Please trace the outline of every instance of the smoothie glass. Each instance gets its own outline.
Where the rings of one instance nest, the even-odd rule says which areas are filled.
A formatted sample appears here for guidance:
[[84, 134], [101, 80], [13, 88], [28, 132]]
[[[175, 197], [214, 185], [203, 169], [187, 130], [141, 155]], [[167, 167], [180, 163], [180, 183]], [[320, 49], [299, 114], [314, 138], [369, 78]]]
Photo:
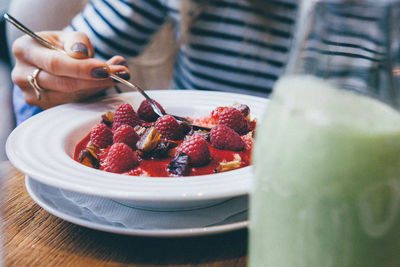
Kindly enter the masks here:
[[0, 267], [4, 266], [3, 257], [3, 244], [4, 240], [3, 223], [3, 203], [4, 199], [3, 193], [4, 195], [3, 182], [3, 177], [5, 174], [4, 170], [4, 165], [0, 159]]
[[282, 267], [299, 266], [315, 267], [334, 266], [400, 266], [400, 126], [398, 72], [398, 18], [399, 4], [395, 1], [304, 1], [300, 7], [294, 48], [287, 72], [276, 84], [273, 95], [257, 131], [254, 159], [255, 182], [250, 197], [249, 267], [266, 266]]

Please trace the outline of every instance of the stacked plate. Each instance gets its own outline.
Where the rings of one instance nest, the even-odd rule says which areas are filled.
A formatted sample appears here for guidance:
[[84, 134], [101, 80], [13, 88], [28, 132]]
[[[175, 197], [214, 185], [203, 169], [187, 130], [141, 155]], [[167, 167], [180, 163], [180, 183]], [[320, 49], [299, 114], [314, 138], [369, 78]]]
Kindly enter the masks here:
[[[125, 93], [115, 96], [105, 97], [94, 102], [62, 105], [45, 111], [29, 119], [16, 128], [9, 137], [6, 145], [7, 155], [14, 166], [26, 174], [26, 186], [31, 197], [42, 207], [51, 213], [70, 222], [91, 228], [118, 233], [134, 235], [169, 236], [196, 235], [222, 232], [247, 227], [247, 195], [250, 189], [252, 172], [251, 166], [223, 173], [199, 176], [170, 178], [148, 177], [135, 177], [105, 172], [87, 167], [73, 160], [75, 146], [90, 130], [96, 123], [100, 122], [102, 114], [117, 107], [120, 103], [129, 102], [136, 109], [143, 99], [138, 93]], [[229, 93], [179, 90], [163, 90], [159, 91], [149, 91], [149, 95], [163, 105], [167, 111], [173, 114], [192, 117], [206, 116], [216, 107], [241, 103], [249, 105], [253, 117], [261, 117], [267, 103], [267, 99], [250, 96]]]

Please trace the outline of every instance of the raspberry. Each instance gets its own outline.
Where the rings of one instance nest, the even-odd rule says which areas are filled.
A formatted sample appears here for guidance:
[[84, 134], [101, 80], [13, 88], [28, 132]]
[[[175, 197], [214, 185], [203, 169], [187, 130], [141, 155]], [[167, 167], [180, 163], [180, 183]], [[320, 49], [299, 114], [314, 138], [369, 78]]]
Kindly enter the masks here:
[[[149, 102], [147, 100], [143, 100], [138, 109], [138, 114], [141, 119], [148, 122], [152, 122], [156, 121], [159, 116], [155, 113]], [[157, 102], [156, 101], [152, 99], [153, 101], [159, 109], [163, 112], [165, 112], [164, 108]]]
[[248, 134], [241, 136], [241, 138], [245, 145], [245, 150], [251, 151], [250, 150], [252, 149], [253, 145], [253, 138]]
[[250, 109], [247, 105], [243, 104], [240, 104], [237, 106], [234, 107], [239, 110], [244, 116], [245, 117], [247, 117], [250, 113]]
[[247, 133], [249, 127], [247, 119], [244, 116], [238, 109], [231, 107], [230, 107], [220, 112], [218, 124], [221, 125], [226, 125], [231, 128], [235, 131], [240, 135], [243, 135]]
[[211, 119], [217, 122], [218, 122], [219, 118], [219, 114], [224, 110], [228, 108], [229, 107], [224, 106], [222, 107], [218, 107], [213, 110], [212, 109], [211, 115]]
[[131, 105], [127, 103], [118, 106], [115, 111], [114, 116], [114, 120], [112, 129], [115, 130], [120, 126], [123, 124], [125, 124], [129, 125], [133, 127], [139, 124], [140, 124], [140, 120], [137, 114]]
[[155, 127], [160, 134], [165, 138], [169, 139], [170, 140], [179, 140], [183, 138], [183, 134], [181, 126], [175, 118], [169, 115], [165, 115], [163, 116], [158, 118], [155, 123]]
[[252, 120], [250, 121], [249, 122], [249, 131], [255, 131], [256, 129], [257, 124], [257, 120]]
[[244, 149], [245, 144], [241, 138], [239, 134], [232, 129], [225, 125], [218, 125], [212, 129], [210, 133], [210, 142], [212, 146], [219, 149], [226, 150], [239, 151]]
[[210, 153], [207, 141], [205, 140], [203, 136], [198, 135], [194, 135], [182, 142], [182, 143], [178, 149], [178, 151], [180, 151], [184, 153], [189, 156], [189, 161], [190, 165], [197, 166], [201, 166], [207, 164], [210, 160]]
[[116, 143], [111, 146], [106, 158], [104, 166], [104, 170], [108, 172], [119, 173], [125, 172], [133, 168], [138, 165], [138, 159], [136, 153], [132, 151], [132, 150], [127, 144], [123, 143]]
[[101, 123], [99, 123], [92, 128], [90, 134], [90, 142], [95, 145], [99, 148], [104, 148], [112, 144], [113, 140], [113, 134], [110, 128], [108, 128], [105, 124]]
[[131, 126], [125, 124], [120, 126], [115, 130], [113, 138], [113, 142], [116, 143], [124, 143], [128, 145], [134, 150], [136, 149], [136, 144], [137, 142], [140, 138], [138, 134], [136, 132]]
[[193, 122], [194, 125], [204, 126], [205, 127], [212, 128], [218, 124], [219, 114], [220, 112], [229, 107], [223, 106], [225, 107], [218, 107], [213, 110], [212, 111], [208, 116], [200, 118], [194, 119]]

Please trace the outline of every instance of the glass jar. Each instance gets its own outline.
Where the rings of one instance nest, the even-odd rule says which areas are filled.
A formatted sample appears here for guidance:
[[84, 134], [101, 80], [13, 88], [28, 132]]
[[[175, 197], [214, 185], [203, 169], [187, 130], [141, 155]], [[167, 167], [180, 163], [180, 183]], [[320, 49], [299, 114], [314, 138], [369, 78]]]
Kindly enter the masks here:
[[286, 72], [277, 83], [263, 119], [258, 127], [253, 157], [255, 178], [250, 202], [249, 266], [305, 266], [309, 267], [338, 266], [400, 266], [400, 128], [398, 67], [400, 37], [399, 32], [400, 5], [398, 1], [311, 1], [303, 0], [299, 8], [299, 14], [293, 49]]

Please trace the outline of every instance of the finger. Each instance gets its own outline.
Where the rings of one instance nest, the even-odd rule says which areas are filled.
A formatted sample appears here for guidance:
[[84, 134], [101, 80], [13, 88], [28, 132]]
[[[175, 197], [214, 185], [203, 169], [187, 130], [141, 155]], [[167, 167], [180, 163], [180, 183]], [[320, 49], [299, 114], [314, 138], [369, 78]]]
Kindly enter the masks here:
[[[128, 68], [124, 66], [118, 65], [111, 65], [110, 68], [111, 73], [112, 73], [126, 80], [130, 80], [131, 74]], [[116, 81], [115, 81], [113, 82], [118, 82]]]
[[[131, 74], [130, 69], [129, 71], [127, 62], [124, 57], [120, 56], [115, 56], [113, 57], [107, 61], [108, 66], [109, 65], [111, 73], [113, 73], [122, 78], [126, 80], [130, 80]], [[114, 80], [114, 82], [118, 82], [119, 81]]]
[[[43, 90], [41, 93], [41, 100], [39, 101], [36, 96], [35, 92], [28, 80], [28, 75], [31, 75], [36, 68], [32, 66], [23, 65], [23, 62], [17, 62], [16, 68], [12, 72], [12, 79], [22, 90], [25, 100], [29, 104], [39, 106], [42, 108], [48, 108], [48, 107], [69, 102], [74, 102], [88, 97], [103, 91], [114, 85], [111, 79], [105, 81], [81, 80], [79, 84], [76, 79], [53, 76], [43, 71], [39, 72], [36, 77], [36, 81]], [[58, 88], [63, 88], [63, 90], [53, 90], [53, 88], [60, 89]], [[46, 98], [42, 95], [50, 95]], [[61, 94], [54, 94], [59, 93]]]
[[[37, 81], [40, 86], [46, 89], [58, 91], [63, 92], [75, 92], [88, 89], [89, 88], [106, 88], [115, 85], [115, 81], [111, 79], [103, 80], [90, 80], [80, 79], [63, 76], [56, 76], [46, 72], [42, 70], [37, 77]], [[110, 71], [120, 77], [126, 80], [130, 80], [130, 72], [126, 67], [122, 66], [110, 66]], [[30, 73], [26, 73], [26, 77]]]
[[[85, 90], [89, 88], [101, 88], [110, 87], [115, 85], [115, 81], [111, 79], [103, 80], [89, 80], [74, 78], [63, 76], [56, 76], [46, 72], [45, 70], [41, 70], [36, 77], [37, 83], [43, 88], [49, 90], [53, 90], [61, 92], [76, 92], [81, 90]], [[20, 87], [26, 87], [30, 89], [30, 85], [27, 79], [28, 75], [31, 75], [36, 68], [35, 66], [29, 65], [22, 61], [17, 61], [15, 67], [12, 72], [12, 81]], [[111, 72], [114, 73], [124, 79], [129, 80], [130, 76], [129, 70], [124, 66], [110, 66]]]
[[67, 93], [63, 92], [48, 90], [43, 90], [41, 93], [41, 98], [39, 101], [37, 98], [33, 91], [34, 90], [23, 90], [21, 88], [25, 102], [30, 105], [34, 105], [39, 107], [42, 109], [47, 109], [59, 105], [74, 102], [84, 101], [86, 99], [96, 95], [104, 91], [107, 88], [105, 87], [101, 88], [96, 88], [77, 91], [72, 93], [70, 92]]
[[93, 57], [94, 53], [94, 48], [87, 35], [81, 32], [76, 32], [70, 31], [72, 32], [56, 31], [42, 31], [37, 33], [38, 35], [55, 45], [62, 49], [71, 57], [78, 59]]
[[[49, 90], [53, 90], [63, 92], [72, 92], [88, 88], [102, 87], [107, 86], [112, 86], [113, 82], [109, 79], [103, 80], [94, 79], [90, 80], [81, 79], [77, 78], [73, 78], [65, 76], [57, 76], [47, 72], [41, 68], [41, 70], [36, 77], [37, 83], [43, 88]], [[20, 60], [16, 62], [15, 68], [11, 72], [12, 81], [20, 87], [29, 87], [29, 83], [27, 77], [32, 74], [37, 67], [28, 64]]]
[[32, 91], [32, 95], [33, 93], [33, 89], [29, 82], [28, 81], [28, 75], [32, 75], [32, 74], [35, 69], [33, 66], [29, 65], [22, 61], [16, 61], [16, 64], [14, 68], [11, 73], [11, 75], [12, 81], [24, 91]]
[[64, 32], [60, 37], [61, 41], [63, 41], [64, 47], [63, 47], [67, 54], [72, 57], [78, 59], [90, 58], [93, 57], [94, 53], [94, 49], [92, 44], [86, 34], [85, 34], [81, 32]]
[[119, 65], [123, 66], [128, 67], [128, 65], [126, 59], [124, 57], [120, 56], [116, 55], [118, 56], [115, 56], [108, 60], [107, 63], [109, 65]]
[[75, 59], [57, 51], [45, 48], [38, 44], [32, 43], [31, 42], [29, 51], [25, 51], [18, 53], [19, 59], [36, 66], [41, 69], [56, 76], [65, 76], [73, 78], [86, 79], [105, 79], [109, 77], [109, 73], [110, 71], [108, 65], [104, 62], [100, 60], [92, 58], [84, 59]]
[[[62, 92], [75, 92], [83, 90], [87, 90], [89, 88], [105, 88], [113, 86], [114, 82], [110, 79], [104, 80], [90, 80], [73, 78], [65, 76], [56, 76], [41, 70], [37, 76], [37, 81], [40, 86], [45, 89], [50, 90]], [[126, 75], [128, 74], [122, 73]]]

